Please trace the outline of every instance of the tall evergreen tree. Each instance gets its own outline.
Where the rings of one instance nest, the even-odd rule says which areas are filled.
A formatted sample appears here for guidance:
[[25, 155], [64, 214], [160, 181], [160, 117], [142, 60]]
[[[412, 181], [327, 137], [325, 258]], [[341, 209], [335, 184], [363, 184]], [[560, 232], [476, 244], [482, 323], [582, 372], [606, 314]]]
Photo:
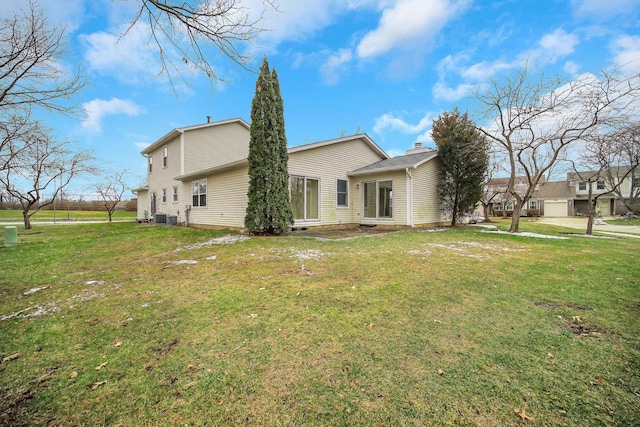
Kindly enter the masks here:
[[245, 219], [245, 226], [250, 233], [279, 235], [286, 231], [294, 221], [289, 196], [288, 154], [284, 118], [284, 108], [277, 74], [275, 70], [270, 71], [268, 62], [265, 56], [256, 84], [256, 91], [252, 102], [249, 152], [249, 178], [248, 203]]
[[452, 213], [451, 225], [455, 225], [461, 214], [471, 211], [482, 197], [482, 186], [488, 166], [488, 153], [489, 147], [486, 137], [478, 131], [475, 125], [466, 114], [461, 114], [456, 107], [452, 113], [445, 112], [433, 121], [432, 137], [438, 149], [438, 155], [442, 163], [440, 182], [438, 186], [439, 193], [443, 203]]

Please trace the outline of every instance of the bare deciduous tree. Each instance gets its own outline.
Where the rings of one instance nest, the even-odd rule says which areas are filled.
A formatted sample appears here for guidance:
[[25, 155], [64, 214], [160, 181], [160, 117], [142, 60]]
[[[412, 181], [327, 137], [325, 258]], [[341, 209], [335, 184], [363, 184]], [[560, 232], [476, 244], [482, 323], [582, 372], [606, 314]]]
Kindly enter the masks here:
[[49, 23], [36, 2], [29, 1], [27, 9], [9, 19], [5, 19], [0, 22], [0, 119], [3, 123], [12, 115], [27, 116], [35, 108], [44, 108], [45, 110], [70, 114], [77, 112], [77, 103], [69, 101], [84, 85], [84, 80], [79, 68], [71, 75], [61, 66], [66, 54], [66, 36], [64, 28]]
[[[585, 143], [584, 151], [577, 161], [569, 160], [577, 177], [587, 185], [588, 218], [586, 234], [591, 235], [598, 201], [601, 197], [614, 194], [617, 200], [623, 203], [631, 215], [638, 207], [638, 200], [640, 196], [640, 184], [637, 179], [640, 174], [640, 125], [636, 122], [629, 124], [625, 124], [616, 129], [606, 133], [592, 135]], [[594, 191], [594, 183], [602, 182], [602, 189]]]
[[[584, 140], [604, 126], [611, 126], [624, 119], [630, 108], [637, 105], [640, 93], [639, 76], [623, 77], [613, 72], [602, 72], [600, 76], [583, 76], [577, 80], [565, 83], [558, 79], [547, 79], [542, 75], [538, 81], [531, 81], [531, 77], [525, 68], [502, 82], [494, 80], [486, 92], [478, 95], [486, 117], [491, 117], [491, 122], [480, 130], [493, 141], [494, 148], [504, 154], [508, 164], [509, 178], [507, 190], [516, 201], [509, 232], [519, 231], [520, 213], [532, 196], [543, 177], [547, 176], [558, 161], [575, 142]], [[526, 184], [524, 191], [516, 191], [516, 181], [517, 177], [524, 177]]]
[[[0, 182], [5, 192], [19, 201], [22, 209], [25, 229], [31, 229], [30, 218], [43, 207], [53, 203], [62, 190], [70, 184], [71, 180], [81, 174], [94, 173], [94, 168], [89, 164], [93, 158], [90, 152], [71, 150], [69, 146], [71, 142], [59, 142], [52, 139], [50, 135], [50, 130], [39, 124], [34, 131], [10, 142], [10, 150], [16, 154], [12, 156], [5, 169], [0, 172]], [[43, 200], [43, 191], [54, 187], [52, 199]]]
[[243, 53], [241, 45], [252, 41], [265, 30], [261, 25], [265, 11], [270, 8], [276, 10], [273, 0], [264, 0], [262, 13], [255, 16], [237, 0], [194, 0], [190, 1], [176, 0], [138, 0], [140, 5], [124, 36], [139, 22], [149, 26], [152, 39], [158, 49], [161, 65], [160, 74], [165, 74], [173, 84], [173, 74], [181, 75], [181, 68], [186, 65], [204, 72], [212, 83], [225, 80], [212, 66], [211, 47], [215, 49], [215, 53], [224, 57], [243, 68], [248, 69], [248, 63], [251, 57]]
[[118, 203], [121, 202], [126, 191], [129, 190], [128, 179], [131, 176], [131, 172], [127, 169], [120, 171], [113, 171], [105, 178], [103, 182], [95, 185], [95, 190], [100, 196], [108, 214], [109, 222], [112, 222], [112, 216], [117, 207]]

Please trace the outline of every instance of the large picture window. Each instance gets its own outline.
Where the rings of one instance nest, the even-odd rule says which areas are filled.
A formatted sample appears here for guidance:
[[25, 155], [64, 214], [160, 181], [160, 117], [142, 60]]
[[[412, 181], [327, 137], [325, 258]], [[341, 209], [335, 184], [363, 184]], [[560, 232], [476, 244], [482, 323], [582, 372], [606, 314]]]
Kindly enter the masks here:
[[374, 181], [364, 182], [364, 218], [393, 218], [393, 183], [390, 179], [384, 181]]
[[300, 221], [319, 220], [319, 179], [297, 176], [291, 176], [290, 180], [291, 194], [291, 202], [294, 218], [295, 220]]
[[194, 181], [192, 185], [192, 206], [197, 207], [203, 207], [207, 205], [207, 181], [205, 178], [204, 180]]

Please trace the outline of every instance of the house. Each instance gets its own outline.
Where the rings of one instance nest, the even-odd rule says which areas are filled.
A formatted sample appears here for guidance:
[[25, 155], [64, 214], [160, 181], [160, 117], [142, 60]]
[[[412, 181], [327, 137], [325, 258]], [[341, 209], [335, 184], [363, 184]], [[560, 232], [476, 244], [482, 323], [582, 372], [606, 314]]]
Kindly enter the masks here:
[[[485, 191], [484, 200], [489, 201], [489, 211], [491, 215], [500, 216], [510, 216], [515, 208], [516, 199], [507, 190], [510, 178], [493, 178], [485, 186]], [[526, 206], [521, 210], [521, 215], [526, 216], [530, 214], [534, 216], [539, 216], [541, 208], [536, 198], [532, 197]], [[526, 177], [515, 177], [514, 190], [519, 194], [524, 194], [529, 186]], [[545, 179], [542, 178], [536, 188], [536, 190], [545, 183]]]
[[[597, 196], [595, 211], [600, 216], [622, 215], [627, 212], [627, 208], [617, 194], [626, 195], [625, 199], [632, 198], [638, 199], [640, 195], [640, 177], [633, 173], [628, 166], [619, 166], [603, 172], [586, 171], [582, 172], [568, 172], [566, 181], [540, 182], [522, 214], [524, 216], [533, 216], [537, 214], [552, 217], [561, 217], [589, 215], [589, 194], [590, 188], [592, 196]], [[512, 196], [505, 191], [508, 178], [498, 178], [490, 181], [486, 188], [486, 194], [487, 200], [492, 200], [491, 212], [495, 215], [509, 214], [513, 209], [514, 200]], [[524, 193], [525, 177], [516, 177], [516, 192], [520, 188]], [[619, 192], [612, 192], [611, 184], [619, 186]]]
[[[438, 178], [439, 162], [436, 151], [417, 145], [404, 156], [390, 158], [367, 134], [358, 134], [289, 148], [290, 195], [294, 217], [293, 228], [346, 225], [376, 225], [396, 227], [406, 226], [415, 227], [440, 224], [444, 221], [436, 186]], [[243, 229], [247, 202], [248, 178], [249, 124], [240, 118], [174, 129], [140, 152], [147, 158], [147, 185], [136, 190], [138, 197], [138, 221], [145, 221], [153, 219], [194, 226]]]

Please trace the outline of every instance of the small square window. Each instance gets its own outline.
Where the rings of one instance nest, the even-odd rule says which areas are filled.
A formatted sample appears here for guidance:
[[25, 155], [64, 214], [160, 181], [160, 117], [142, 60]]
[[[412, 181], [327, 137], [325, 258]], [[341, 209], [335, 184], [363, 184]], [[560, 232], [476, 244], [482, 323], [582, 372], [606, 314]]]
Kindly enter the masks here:
[[605, 189], [605, 185], [604, 181], [597, 181], [597, 185], [596, 186], [597, 190], [603, 190]]
[[587, 183], [583, 181], [578, 183], [578, 190], [581, 191], [586, 191], [587, 189]]

